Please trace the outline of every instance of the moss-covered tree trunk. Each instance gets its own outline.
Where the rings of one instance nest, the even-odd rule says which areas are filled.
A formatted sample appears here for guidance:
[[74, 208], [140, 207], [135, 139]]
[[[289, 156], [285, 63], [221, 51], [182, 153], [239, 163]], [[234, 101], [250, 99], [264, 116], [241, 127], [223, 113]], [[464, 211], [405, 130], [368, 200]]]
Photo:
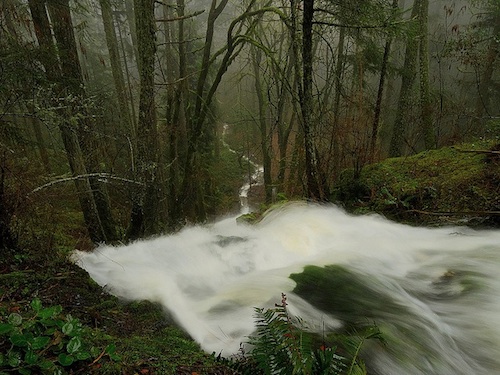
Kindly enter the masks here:
[[[60, 113], [62, 119], [59, 123], [59, 127], [68, 160], [74, 179], [78, 197], [85, 221], [91, 240], [96, 243], [105, 242], [107, 238], [102, 225], [101, 220], [90, 182], [88, 178], [88, 173], [76, 129], [72, 126], [69, 120], [65, 120], [73, 114], [67, 113]], [[74, 84], [72, 76], [66, 78], [62, 69], [62, 61], [66, 59], [66, 66], [69, 63], [64, 55], [65, 51], [63, 45], [58, 46], [58, 54], [52, 38], [52, 32], [47, 13], [45, 4], [45, 0], [29, 0], [29, 6], [36, 35], [40, 50], [40, 61], [44, 65], [48, 79], [56, 85], [56, 89], [62, 94], [70, 92], [67, 89], [69, 85]], [[62, 4], [50, 4], [56, 7]], [[69, 8], [65, 16], [69, 16]], [[71, 21], [67, 19], [58, 21]], [[57, 16], [57, 12], [54, 12], [54, 16]]]
[[[411, 106], [412, 94], [416, 76], [416, 67], [418, 52], [418, 39], [413, 35], [407, 35], [406, 42], [405, 55], [403, 67], [401, 74], [401, 86], [394, 124], [389, 149], [389, 157], [402, 156], [408, 119], [407, 115]], [[410, 18], [415, 19], [419, 13], [418, 0], [415, 0], [412, 10]]]
[[[491, 106], [491, 96], [490, 92], [493, 82], [493, 75], [495, 68], [495, 62], [497, 59], [500, 52], [500, 14], [497, 13], [493, 19], [493, 32], [488, 46], [484, 69], [481, 75], [481, 79], [478, 86], [478, 96], [476, 102], [475, 118], [473, 122], [474, 130], [477, 131], [482, 121], [483, 115], [485, 112], [490, 115], [493, 108]], [[496, 11], [500, 13], [500, 9]]]
[[134, 0], [138, 50], [138, 63], [140, 83], [139, 109], [137, 143], [137, 179], [142, 183], [142, 187], [136, 190], [134, 196], [130, 223], [127, 234], [130, 240], [155, 234], [159, 231], [158, 214], [158, 205], [160, 197], [160, 185], [158, 179], [158, 135], [156, 117], [154, 81], [155, 60], [156, 48], [154, 9], [154, 0]]
[[429, 57], [428, 16], [429, 0], [419, 0], [419, 66], [420, 88], [420, 103], [421, 125], [424, 141], [424, 145], [426, 149], [431, 149], [436, 147], [435, 133], [433, 125], [433, 120], [432, 107], [430, 97], [429, 72]]
[[[98, 155], [100, 146], [97, 136], [96, 123], [88, 113], [86, 107], [79, 104], [85, 102], [86, 97], [83, 78], [77, 50], [69, 4], [69, 0], [49, 0], [47, 4], [52, 23], [53, 34], [56, 40], [61, 69], [61, 85], [67, 93], [78, 99], [76, 102], [72, 101], [70, 106], [71, 114], [69, 115], [79, 119], [73, 130], [77, 135], [83, 154], [84, 165], [88, 173], [96, 173], [101, 172], [101, 162]], [[108, 192], [104, 183], [100, 181], [98, 177], [88, 177], [89, 182], [102, 229], [107, 242], [114, 241], [118, 239], [110, 205]], [[69, 122], [65, 126], [73, 127]]]
[[131, 116], [127, 100], [125, 80], [124, 80], [122, 64], [120, 58], [117, 38], [114, 23], [111, 2], [110, 0], [99, 0], [101, 8], [101, 12], [110, 62], [113, 80], [117, 97], [119, 111], [118, 113], [120, 125], [127, 129], [127, 132], [131, 132], [132, 125]]

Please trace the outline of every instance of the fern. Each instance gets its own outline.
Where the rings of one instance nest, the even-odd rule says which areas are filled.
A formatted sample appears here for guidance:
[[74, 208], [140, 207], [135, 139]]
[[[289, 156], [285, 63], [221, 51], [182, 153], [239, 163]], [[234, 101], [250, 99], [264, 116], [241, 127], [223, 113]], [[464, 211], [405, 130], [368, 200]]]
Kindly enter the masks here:
[[[329, 341], [333, 341], [335, 345], [328, 345], [317, 335], [306, 332], [304, 321], [299, 318], [292, 318], [287, 311], [286, 295], [282, 293], [282, 301], [273, 308], [269, 309], [255, 308], [254, 316], [256, 328], [255, 333], [250, 337], [248, 342], [252, 348], [247, 356], [242, 350], [238, 359], [226, 360], [226, 365], [244, 375], [248, 374], [281, 375], [366, 375], [366, 368], [359, 357], [360, 351], [366, 339], [375, 338], [382, 340], [380, 332], [376, 326], [368, 326], [362, 333], [355, 332], [348, 334], [332, 334]], [[338, 355], [339, 350], [344, 354]]]

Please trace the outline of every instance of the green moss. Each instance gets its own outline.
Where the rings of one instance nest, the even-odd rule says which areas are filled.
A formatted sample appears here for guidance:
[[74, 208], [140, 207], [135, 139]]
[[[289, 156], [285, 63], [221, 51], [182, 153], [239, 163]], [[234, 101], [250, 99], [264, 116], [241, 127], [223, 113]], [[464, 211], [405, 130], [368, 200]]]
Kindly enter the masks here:
[[483, 141], [472, 144], [466, 144], [423, 152], [412, 156], [388, 159], [376, 164], [366, 166], [361, 172], [359, 178], [355, 178], [353, 171], [344, 171], [339, 178], [334, 194], [334, 200], [341, 202], [350, 210], [376, 211], [392, 218], [403, 220], [414, 220], [428, 222], [436, 221], [437, 212], [449, 217], [451, 212], [463, 212], [500, 211], [499, 187], [500, 169], [498, 162], [490, 162], [485, 153], [475, 151], [491, 149], [495, 145], [495, 141]]
[[332, 265], [324, 267], [307, 266], [302, 273], [293, 274], [289, 277], [297, 283], [293, 292], [309, 301], [312, 305], [349, 323], [357, 323], [378, 317], [378, 312], [384, 311], [403, 312], [404, 308], [400, 306], [387, 295], [383, 295], [371, 287], [375, 281], [367, 277], [361, 277], [338, 265]]

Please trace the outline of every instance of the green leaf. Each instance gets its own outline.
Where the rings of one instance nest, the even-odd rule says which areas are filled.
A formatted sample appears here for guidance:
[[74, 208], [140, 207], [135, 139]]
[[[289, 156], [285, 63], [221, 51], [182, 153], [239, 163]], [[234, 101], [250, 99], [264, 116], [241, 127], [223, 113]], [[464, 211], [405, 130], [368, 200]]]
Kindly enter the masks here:
[[45, 319], [50, 318], [58, 314], [62, 311], [62, 307], [60, 305], [56, 305], [48, 308], [43, 309], [39, 311], [39, 315], [41, 319]]
[[116, 345], [113, 343], [112, 343], [108, 345], [105, 350], [107, 354], [114, 354], [116, 350]]
[[16, 351], [10, 351], [8, 354], [7, 363], [8, 361], [9, 366], [13, 367], [17, 367], [20, 365], [21, 359], [21, 354]]
[[68, 366], [72, 365], [74, 361], [74, 357], [70, 355], [67, 355], [63, 353], [60, 353], [58, 357], [58, 362], [63, 366]]
[[82, 344], [82, 343], [79, 337], [74, 337], [68, 342], [67, 347], [67, 352], [70, 354], [72, 354], [76, 352], [81, 348]]
[[42, 358], [41, 358], [39, 363], [38, 366], [43, 370], [48, 370], [54, 367], [55, 367], [54, 363], [49, 360]]
[[35, 365], [38, 361], [39, 356], [32, 350], [30, 349], [26, 351], [24, 361], [29, 365]]
[[42, 304], [40, 300], [41, 299], [35, 299], [31, 301], [31, 305], [32, 309], [36, 312], [39, 312], [42, 308]]
[[51, 339], [50, 337], [45, 336], [41, 336], [33, 339], [31, 343], [31, 348], [35, 350], [41, 349], [46, 347], [49, 343]]
[[6, 323], [0, 323], [0, 335], [8, 333], [13, 330], [14, 326], [14, 325]]
[[9, 323], [14, 326], [18, 326], [21, 325], [23, 319], [21, 315], [17, 313], [11, 313], [8, 318], [8, 323]]
[[11, 343], [16, 346], [20, 347], [24, 347], [28, 346], [28, 338], [26, 335], [22, 334], [15, 334], [10, 337], [10, 339]]
[[67, 322], [63, 325], [62, 330], [62, 332], [67, 335], [70, 335], [74, 328], [74, 324], [73, 326], [72, 322]]
[[76, 355], [77, 360], [86, 360], [90, 358], [91, 358], [91, 356], [89, 352], [78, 352]]
[[114, 344], [109, 344], [106, 348], [106, 352], [111, 359], [115, 361], [121, 361], [121, 356], [120, 356], [115, 353], [116, 349], [116, 345]]
[[30, 369], [24, 368], [20, 368], [22, 369], [18, 369], [19, 374], [22, 375], [30, 375], [32, 373]]

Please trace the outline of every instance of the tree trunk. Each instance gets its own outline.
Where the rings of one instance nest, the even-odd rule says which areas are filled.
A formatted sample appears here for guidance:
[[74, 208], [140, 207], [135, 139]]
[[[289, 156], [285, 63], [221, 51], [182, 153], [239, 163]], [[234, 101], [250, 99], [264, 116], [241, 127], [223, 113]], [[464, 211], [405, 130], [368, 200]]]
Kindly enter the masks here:
[[303, 91], [302, 96], [300, 100], [302, 116], [302, 125], [304, 136], [305, 159], [306, 167], [306, 195], [309, 199], [321, 201], [325, 200], [326, 196], [326, 192], [319, 176], [318, 159], [314, 138], [314, 127], [312, 115], [314, 110], [312, 91], [313, 53], [313, 41], [312, 36], [314, 8], [314, 0], [304, 0], [303, 5], [303, 16], [302, 25], [303, 29], [302, 46]]
[[332, 169], [334, 177], [340, 172], [340, 138], [338, 133], [340, 120], [341, 108], [340, 101], [343, 88], [342, 75], [346, 58], [345, 47], [346, 27], [339, 27], [339, 36], [337, 48], [337, 57], [335, 67], [335, 92], [333, 104], [333, 122], [331, 132], [329, 155], [331, 155], [332, 163], [334, 167]]
[[426, 149], [436, 148], [435, 132], [433, 125], [432, 105], [430, 99], [429, 74], [429, 64], [428, 19], [428, 14], [429, 0], [419, 0], [419, 54], [420, 100], [421, 119], [422, 123], [421, 127], [424, 139], [424, 145]]
[[252, 47], [252, 63], [254, 74], [254, 85], [257, 97], [258, 111], [258, 120], [261, 139], [261, 149], [263, 160], [263, 173], [265, 193], [265, 202], [269, 204], [272, 202], [272, 185], [271, 168], [270, 145], [269, 139], [271, 134], [268, 134], [266, 118], [266, 107], [263, 90], [261, 85], [260, 66], [262, 59], [262, 51], [256, 47]]
[[[385, 79], [386, 79], [389, 56], [393, 39], [392, 35], [389, 35], [386, 40], [382, 62], [377, 96], [374, 113], [374, 118], [372, 126], [371, 140], [370, 145], [370, 161], [373, 163], [375, 159], [375, 154], [381, 115], [382, 107], [382, 102], [384, 91]], [[393, 12], [397, 11], [398, 7], [398, 0], [393, 0], [392, 7]]]
[[478, 85], [478, 96], [476, 101], [475, 118], [473, 122], [475, 131], [479, 131], [479, 125], [481, 124], [484, 112], [488, 113], [489, 115], [492, 108], [490, 108], [491, 102], [490, 88], [492, 84], [492, 80], [494, 71], [494, 65], [500, 51], [499, 45], [500, 27], [500, 17], [498, 14], [494, 20], [494, 24], [493, 33], [488, 48], [485, 67]]
[[118, 44], [113, 18], [112, 9], [110, 0], [99, 0], [100, 4], [104, 29], [106, 38], [106, 42], [109, 54], [111, 69], [118, 102], [120, 124], [130, 132], [132, 127], [130, 123], [131, 118], [126, 95], [126, 87], [119, 53]]
[[130, 226], [128, 230], [128, 238], [132, 240], [144, 236], [149, 236], [157, 233], [159, 229], [158, 216], [159, 188], [158, 175], [158, 138], [154, 92], [154, 73], [156, 48], [155, 35], [154, 0], [134, 0], [139, 62], [138, 63], [140, 83], [140, 88], [137, 149], [137, 166], [138, 180], [144, 184], [134, 195]]
[[[71, 116], [78, 114], [82, 115], [78, 122], [76, 130], [81, 149], [84, 154], [84, 165], [87, 172], [100, 172], [100, 161], [97, 154], [99, 147], [95, 130], [95, 121], [88, 115], [85, 107], [79, 106], [79, 101], [84, 102], [85, 95], [83, 78], [79, 61], [68, 0], [50, 0], [47, 4], [52, 23], [52, 28], [58, 49], [62, 72], [61, 81], [61, 86], [65, 88], [67, 93], [80, 99], [71, 103]], [[96, 177], [90, 177], [89, 182], [99, 217], [99, 221], [104, 233], [104, 241], [110, 242], [118, 239], [109, 201], [109, 196], [106, 186]], [[71, 127], [69, 123], [65, 126]]]
[[[87, 170], [84, 163], [83, 156], [77, 136], [75, 131], [67, 121], [61, 121], [59, 125], [63, 142], [72, 174], [76, 177], [81, 176], [83, 178], [75, 178], [75, 185], [78, 195], [78, 197], [90, 238], [94, 243], [105, 242], [106, 238], [99, 216], [99, 215], [89, 180], [83, 176], [87, 176]], [[52, 41], [52, 33], [45, 6], [45, 0], [29, 0], [29, 6], [37, 39], [41, 50], [40, 59], [46, 70], [48, 79], [58, 86], [62, 86], [62, 75], [57, 58], [55, 46]]]
[[[407, 115], [410, 109], [413, 86], [415, 81], [416, 73], [416, 64], [418, 52], [418, 40], [413, 36], [408, 36], [406, 41], [405, 58], [402, 72], [401, 85], [395, 121], [393, 127], [393, 131], [390, 143], [389, 152], [389, 157], [397, 157], [402, 155], [403, 145], [406, 127], [407, 127]], [[414, 20], [417, 16], [419, 11], [418, 0], [415, 0], [410, 18]]]

